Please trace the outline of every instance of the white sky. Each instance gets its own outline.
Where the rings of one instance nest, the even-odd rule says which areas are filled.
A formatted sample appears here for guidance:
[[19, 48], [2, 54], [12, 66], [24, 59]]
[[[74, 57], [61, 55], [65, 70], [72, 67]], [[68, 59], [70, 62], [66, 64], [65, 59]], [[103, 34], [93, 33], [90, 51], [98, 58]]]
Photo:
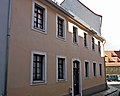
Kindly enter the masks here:
[[[103, 16], [102, 21], [102, 29], [101, 34], [102, 32], [102, 37], [104, 37], [106, 39], [105, 50], [120, 50], [120, 32], [119, 34], [120, 22], [119, 24], [120, 20], [120, 0], [80, 0], [80, 2], [82, 2], [84, 4], [93, 11], [98, 14]], [[60, 3], [61, 2], [64, 0], [55, 0]]]

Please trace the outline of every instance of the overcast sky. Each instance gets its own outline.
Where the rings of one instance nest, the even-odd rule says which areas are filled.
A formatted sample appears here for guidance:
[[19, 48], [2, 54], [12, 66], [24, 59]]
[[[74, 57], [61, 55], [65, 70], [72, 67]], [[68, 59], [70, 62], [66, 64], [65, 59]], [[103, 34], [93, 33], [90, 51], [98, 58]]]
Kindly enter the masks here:
[[[120, 28], [119, 30], [120, 26], [120, 9], [119, 11], [120, 7], [120, 0], [80, 0], [80, 2], [81, 2], [88, 7], [93, 11], [98, 14], [103, 16], [102, 19], [102, 30], [101, 32], [103, 37], [106, 39], [105, 50], [120, 50]], [[60, 3], [61, 2], [64, 0], [55, 0]]]

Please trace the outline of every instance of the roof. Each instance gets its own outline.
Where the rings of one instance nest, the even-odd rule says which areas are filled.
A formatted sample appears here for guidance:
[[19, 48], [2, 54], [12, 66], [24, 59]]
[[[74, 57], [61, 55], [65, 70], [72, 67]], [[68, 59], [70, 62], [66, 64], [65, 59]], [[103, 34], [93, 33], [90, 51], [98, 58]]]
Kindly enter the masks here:
[[93, 30], [98, 34], [101, 35], [101, 30], [102, 20], [102, 16], [97, 14], [91, 10], [78, 0], [74, 0], [74, 3], [73, 0], [65, 0], [61, 3], [61, 7], [62, 6], [67, 10], [72, 13], [77, 17], [78, 17], [78, 21], [80, 19], [84, 21], [85, 23], [89, 25], [89, 27]]
[[[68, 16], [76, 22], [80, 24], [86, 28], [88, 30], [90, 31], [88, 32], [92, 32], [95, 36], [95, 37], [99, 38], [102, 42], [106, 40], [100, 35], [102, 34], [97, 34], [97, 32], [88, 24], [83, 20], [77, 18], [79, 17], [73, 14], [69, 11], [63, 6], [59, 5], [51, 0], [45, 0], [45, 2], [46, 2], [51, 5], [53, 6], [51, 7], [54, 7], [59, 10], [63, 13]], [[86, 6], [87, 10], [91, 11], [92, 14], [99, 16], [102, 16], [97, 14], [96, 14], [88, 8]], [[63, 0], [62, 4], [64, 2]], [[69, 1], [70, 0], [68, 0], [68, 1]], [[85, 5], [84, 4], [84, 6], [85, 6]], [[88, 16], [88, 18], [89, 18], [89, 17]]]
[[[102, 15], [100, 15], [91, 10], [91, 9], [84, 4], [78, 0], [77, 1], [90, 11], [94, 14], [102, 17]], [[66, 0], [63, 0], [63, 2], [61, 4], [65, 1]]]
[[105, 59], [106, 66], [120, 66], [120, 51], [105, 51], [105, 56], [106, 54]]

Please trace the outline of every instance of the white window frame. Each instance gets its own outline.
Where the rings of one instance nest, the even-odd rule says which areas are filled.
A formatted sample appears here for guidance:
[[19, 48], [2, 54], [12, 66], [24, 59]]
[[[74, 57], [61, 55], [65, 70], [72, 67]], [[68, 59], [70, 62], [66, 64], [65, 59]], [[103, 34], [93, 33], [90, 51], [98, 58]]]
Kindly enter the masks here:
[[[33, 0], [32, 7], [32, 29], [41, 33], [47, 34], [47, 7], [39, 2], [35, 0], [36, 1]], [[34, 15], [35, 3], [39, 5], [41, 7], [45, 9], [44, 14], [45, 14], [44, 19], [44, 26], [43, 27], [45, 28], [41, 29], [34, 28]]]
[[[66, 41], [66, 19], [62, 16], [58, 14], [56, 14], [56, 38], [61, 39]], [[62, 19], [63, 21], [64, 19], [63, 24], [63, 30], [64, 34], [63, 32], [63, 37], [59, 37], [58, 34], [58, 17]]]
[[[30, 85], [42, 84], [46, 84], [47, 82], [47, 56], [46, 52], [40, 52], [32, 51], [31, 54], [31, 64], [30, 68], [31, 66], [30, 71], [31, 69], [30, 79], [31, 83], [30, 81]], [[44, 64], [43, 69], [44, 67], [43, 72], [43, 79], [45, 80], [40, 81], [42, 80], [37, 81], [33, 81], [33, 54], [45, 55], [44, 56]]]
[[[89, 79], [90, 77], [90, 61], [88, 60], [84, 60], [84, 77], [85, 79]], [[88, 62], [88, 77], [86, 77], [86, 73], [85, 66], [85, 62]]]
[[[63, 81], [67, 81], [67, 58], [64, 56], [57, 55], [56, 58], [56, 82]], [[62, 58], [65, 59], [64, 70], [64, 79], [58, 79], [58, 58]]]
[[[92, 63], [92, 69], [93, 77], [95, 77], [97, 77], [97, 64], [94, 60]], [[96, 64], [95, 69], [96, 67], [95, 72], [96, 70], [95, 75], [95, 76], [94, 75], [93, 63], [94, 63]]]

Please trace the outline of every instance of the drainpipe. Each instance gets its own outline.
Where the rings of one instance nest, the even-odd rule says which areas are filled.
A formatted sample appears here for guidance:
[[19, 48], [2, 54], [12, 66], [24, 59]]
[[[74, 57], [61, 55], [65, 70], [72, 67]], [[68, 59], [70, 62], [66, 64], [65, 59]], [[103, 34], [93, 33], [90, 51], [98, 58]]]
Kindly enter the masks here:
[[5, 85], [4, 89], [4, 93], [3, 96], [7, 96], [7, 83], [8, 79], [7, 81], [8, 77], [8, 63], [9, 49], [9, 45], [10, 31], [10, 26], [11, 12], [11, 6], [12, 2], [11, 1], [13, 0], [8, 0], [8, 11], [7, 24], [7, 34], [6, 39], [7, 37], [6, 42], [6, 56], [5, 69], [5, 81], [4, 85]]
[[[104, 52], [104, 58], [103, 56], [104, 60], [104, 69], [105, 77], [106, 89], [108, 89], [108, 87], [106, 77], [106, 70], [105, 57], [105, 49]], [[106, 42], [107, 41], [103, 41], [103, 49], [104, 47], [104, 46]]]

